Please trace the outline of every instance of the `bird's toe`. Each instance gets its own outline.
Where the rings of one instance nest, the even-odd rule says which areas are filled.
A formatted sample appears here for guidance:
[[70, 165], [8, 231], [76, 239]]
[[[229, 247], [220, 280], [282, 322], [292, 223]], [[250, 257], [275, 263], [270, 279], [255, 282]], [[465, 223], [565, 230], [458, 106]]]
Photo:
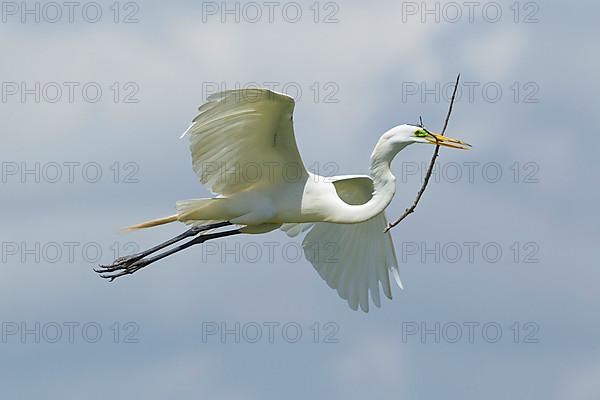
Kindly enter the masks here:
[[127, 275], [132, 274], [147, 265], [146, 261], [142, 259], [130, 259], [129, 262], [125, 263], [122, 261], [119, 263], [116, 262], [113, 264], [105, 266], [100, 265], [98, 269], [94, 269], [95, 272], [100, 274], [100, 277], [107, 279], [111, 282], [120, 277]]

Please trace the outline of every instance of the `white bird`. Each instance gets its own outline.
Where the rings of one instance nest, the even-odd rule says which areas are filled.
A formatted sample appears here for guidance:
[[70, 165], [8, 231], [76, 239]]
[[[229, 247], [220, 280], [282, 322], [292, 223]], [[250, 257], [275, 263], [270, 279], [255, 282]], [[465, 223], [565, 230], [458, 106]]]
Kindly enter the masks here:
[[[387, 224], [384, 212], [395, 194], [395, 179], [389, 165], [398, 152], [413, 143], [428, 143], [467, 150], [469, 144], [433, 133], [422, 127], [409, 125], [396, 126], [383, 134], [372, 151], [370, 176], [358, 175], [323, 177], [306, 170], [296, 145], [292, 117], [295, 103], [293, 98], [264, 89], [244, 89], [227, 91], [210, 96], [183, 136], [189, 136], [194, 170], [203, 184], [208, 185], [216, 197], [180, 201], [176, 203], [177, 214], [129, 227], [134, 230], [179, 221], [192, 226], [188, 231], [146, 251], [118, 259], [112, 264], [95, 270], [111, 281], [118, 277], [133, 273], [158, 260], [189, 247], [209, 240], [237, 234], [260, 234], [280, 229], [292, 237], [309, 230], [302, 244], [306, 257], [325, 281], [355, 310], [359, 307], [366, 313], [369, 309], [369, 293], [374, 304], [380, 308], [380, 284], [386, 297], [391, 298], [390, 273], [402, 289], [391, 233], [384, 233]], [[147, 256], [189, 237], [195, 238], [152, 257]], [[220, 230], [232, 224], [236, 229]]]

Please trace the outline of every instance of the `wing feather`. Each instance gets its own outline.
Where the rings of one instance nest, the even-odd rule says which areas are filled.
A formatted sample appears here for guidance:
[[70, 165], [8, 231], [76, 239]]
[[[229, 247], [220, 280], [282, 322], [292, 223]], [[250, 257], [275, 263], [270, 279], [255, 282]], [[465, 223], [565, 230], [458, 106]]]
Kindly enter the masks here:
[[[202, 183], [208, 185], [214, 193], [226, 195], [249, 189], [250, 187], [266, 182], [272, 183], [285, 178], [284, 173], [290, 164], [294, 164], [300, 174], [307, 174], [297, 147], [294, 134], [292, 117], [295, 104], [291, 97], [264, 89], [242, 89], [222, 92], [209, 96], [206, 103], [199, 107], [199, 113], [184, 134], [189, 136], [193, 169]], [[252, 175], [252, 179], [244, 179], [244, 172]], [[253, 172], [247, 172], [251, 167]]]
[[[339, 296], [347, 301], [350, 307], [355, 310], [359, 307], [366, 313], [369, 309], [369, 294], [375, 306], [381, 307], [380, 285], [386, 297], [391, 298], [390, 272], [396, 279], [398, 285], [402, 288], [399, 277], [397, 260], [390, 233], [383, 233], [387, 223], [386, 216], [382, 213], [369, 220], [355, 224], [345, 224], [323, 223], [284, 224], [281, 229], [293, 238], [306, 230], [310, 230], [303, 241], [305, 257], [311, 262], [316, 270], [329, 286], [337, 291]], [[373, 188], [372, 180], [367, 176], [345, 176], [332, 180], [340, 197], [349, 204], [361, 204], [371, 199]], [[327, 244], [333, 244], [337, 247], [334, 257], [326, 257], [323, 251], [312, 251], [316, 248], [322, 249]]]

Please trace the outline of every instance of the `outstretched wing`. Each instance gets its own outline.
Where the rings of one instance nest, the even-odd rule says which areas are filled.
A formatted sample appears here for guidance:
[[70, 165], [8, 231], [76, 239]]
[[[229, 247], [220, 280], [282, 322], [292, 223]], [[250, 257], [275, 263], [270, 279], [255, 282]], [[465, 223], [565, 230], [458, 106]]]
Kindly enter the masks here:
[[[312, 224], [285, 224], [280, 228], [291, 236], [295, 236], [306, 230], [311, 229], [302, 242], [305, 256], [331, 288], [336, 289], [340, 297], [348, 301], [349, 306], [355, 310], [360, 306], [365, 313], [369, 311], [369, 291], [373, 302], [377, 307], [381, 306], [379, 287], [381, 286], [385, 295], [391, 299], [390, 272], [402, 289], [402, 284], [400, 280], [396, 255], [390, 233], [384, 233], [387, 222], [384, 212], [367, 221], [355, 224], [316, 223]], [[373, 182], [369, 176], [338, 177], [333, 183], [340, 198], [350, 204], [365, 204], [373, 195]]]
[[264, 89], [242, 89], [222, 92], [209, 96], [208, 101], [199, 108], [199, 113], [184, 134], [189, 136], [193, 167], [201, 182], [208, 185], [214, 193], [226, 195], [248, 189], [252, 186], [267, 182], [274, 183], [283, 179], [293, 180], [307, 174], [295, 141], [292, 118], [295, 102], [291, 97]]

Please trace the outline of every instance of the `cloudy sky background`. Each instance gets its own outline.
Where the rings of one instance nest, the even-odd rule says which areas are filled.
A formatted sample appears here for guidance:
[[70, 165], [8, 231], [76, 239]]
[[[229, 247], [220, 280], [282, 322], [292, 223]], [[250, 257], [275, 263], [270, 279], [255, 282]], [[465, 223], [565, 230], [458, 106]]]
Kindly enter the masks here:
[[[228, 399], [401, 397], [418, 398], [504, 399], [508, 398], [595, 399], [600, 396], [598, 260], [593, 251], [598, 242], [598, 172], [594, 161], [600, 124], [597, 96], [599, 92], [596, 20], [600, 6], [593, 1], [520, 3], [517, 23], [514, 2], [495, 2], [503, 15], [493, 24], [494, 10], [482, 15], [485, 2], [475, 8], [472, 23], [464, 5], [461, 20], [453, 24], [454, 11], [438, 3], [442, 17], [407, 15], [408, 2], [321, 2], [318, 23], [309, 3], [299, 5], [304, 14], [296, 24], [284, 20], [280, 2], [270, 23], [266, 6], [257, 24], [246, 19], [202, 13], [217, 3], [147, 1], [121, 7], [117, 24], [110, 2], [99, 2], [104, 14], [97, 23], [86, 23], [77, 7], [72, 24], [64, 14], [58, 23], [24, 21], [5, 9], [0, 23], [3, 96], [0, 111], [1, 128], [2, 200], [0, 239], [2, 246], [0, 374], [6, 398], [162, 398], [169, 396]], [[407, 242], [433, 247], [459, 243], [463, 251], [457, 262], [424, 254], [406, 255], [400, 271], [406, 290], [394, 290], [394, 300], [367, 314], [352, 311], [320, 278], [305, 259], [289, 262], [280, 250], [291, 240], [281, 233], [231, 239], [228, 248], [254, 246], [264, 251], [256, 262], [222, 253], [206, 254], [199, 247], [168, 259], [134, 276], [109, 284], [92, 273], [94, 249], [101, 249], [100, 262], [112, 262], [115, 247], [123, 254], [130, 244], [144, 248], [182, 231], [181, 225], [123, 235], [117, 231], [123, 226], [171, 213], [176, 200], [207, 196], [191, 170], [187, 141], [177, 139], [208, 94], [203, 88], [214, 83], [228, 89], [254, 82], [302, 88], [295, 115], [298, 146], [307, 165], [324, 167], [334, 163], [338, 174], [367, 172], [369, 155], [380, 134], [396, 124], [416, 122], [421, 114], [429, 128], [439, 130], [448, 105], [446, 98], [405, 92], [424, 83], [429, 89], [452, 82], [458, 72], [476, 88], [471, 102], [465, 86], [447, 132], [474, 145], [473, 152], [441, 151], [440, 164], [448, 172], [430, 185], [416, 213], [392, 232], [400, 260]], [[71, 104], [65, 91], [58, 102], [6, 94], [13, 83], [34, 87], [35, 83], [95, 82], [104, 91], [98, 103], [85, 102], [78, 88]], [[420, 187], [418, 175], [405, 175], [412, 166], [428, 162], [432, 148], [412, 146], [393, 163], [399, 186], [388, 215], [399, 216]], [[215, 335], [202, 340], [203, 323], [278, 323], [273, 344], [264, 336], [256, 343]], [[408, 324], [430, 327], [455, 323], [464, 328], [458, 343], [415, 335], [404, 338]], [[38, 164], [42, 170], [58, 164], [63, 175], [56, 183], [21, 172]], [[296, 344], [284, 340], [280, 328], [286, 323], [297, 323], [304, 332]], [[494, 344], [482, 338], [481, 327], [488, 322], [502, 327], [502, 337]], [[87, 322], [103, 328], [99, 342], [89, 343], [80, 330]], [[494, 264], [482, 256], [482, 246], [491, 243], [502, 249], [502, 258]], [[98, 166], [103, 176], [93, 184], [82, 177], [82, 165]], [[327, 321], [337, 326], [336, 343], [324, 343]], [[482, 89], [486, 84], [503, 89], [496, 102]], [[537, 327], [536, 343], [526, 343], [528, 321]], [[472, 262], [467, 256], [464, 242], [479, 242]], [[41, 324], [39, 344], [32, 333], [22, 338], [22, 328], [34, 329]], [[280, 243], [271, 261], [266, 254], [266, 242]], [[493, 184], [496, 168], [483, 175], [484, 165], [498, 166], [503, 175]], [[131, 83], [138, 103], [123, 103]], [[71, 344], [65, 323], [79, 323]], [[478, 323], [472, 344], [464, 323]], [[125, 343], [132, 321], [138, 343]], [[62, 327], [62, 338], [50, 344], [54, 335], [53, 322]], [[136, 10], [137, 23], [122, 24], [123, 17]], [[334, 10], [337, 23], [322, 23], [325, 16]], [[71, 183], [66, 163], [78, 163]], [[319, 343], [314, 343], [311, 327], [319, 323]], [[534, 248], [536, 263], [523, 262]], [[64, 243], [76, 243], [72, 259]], [[115, 81], [120, 89], [118, 102], [113, 100]], [[463, 177], [452, 182], [456, 165]], [[325, 101], [333, 86], [335, 103]], [[514, 323], [519, 323], [517, 344], [514, 339]], [[467, 165], [476, 165], [470, 181]], [[524, 23], [528, 15], [538, 23]], [[520, 250], [515, 261], [514, 242]]]

